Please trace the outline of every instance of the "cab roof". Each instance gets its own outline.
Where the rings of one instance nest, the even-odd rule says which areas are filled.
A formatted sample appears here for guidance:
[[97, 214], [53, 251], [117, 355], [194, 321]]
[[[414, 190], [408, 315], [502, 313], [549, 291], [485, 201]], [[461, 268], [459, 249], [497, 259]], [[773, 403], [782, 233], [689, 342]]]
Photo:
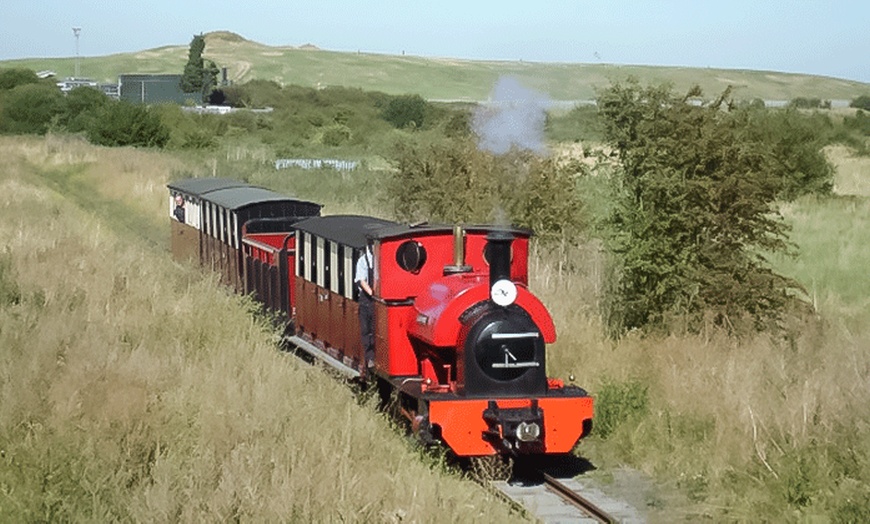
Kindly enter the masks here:
[[[319, 237], [358, 249], [364, 249], [369, 240], [388, 240], [408, 237], [441, 234], [452, 234], [453, 226], [442, 224], [405, 224], [373, 217], [354, 215], [332, 215], [308, 218], [295, 224], [297, 229]], [[498, 231], [508, 232], [518, 237], [529, 237], [533, 234], [531, 230], [509, 226], [477, 225], [461, 225], [467, 233], [486, 233]]]
[[251, 205], [269, 202], [283, 202], [321, 207], [319, 204], [288, 197], [270, 190], [235, 180], [219, 178], [191, 178], [174, 182], [167, 185], [168, 188], [185, 194], [192, 195], [226, 209], [235, 210]]
[[173, 182], [166, 185], [169, 189], [181, 192], [187, 194], [200, 197], [204, 194], [217, 190], [235, 187], [251, 186], [244, 182], [235, 180], [220, 178], [190, 178]]

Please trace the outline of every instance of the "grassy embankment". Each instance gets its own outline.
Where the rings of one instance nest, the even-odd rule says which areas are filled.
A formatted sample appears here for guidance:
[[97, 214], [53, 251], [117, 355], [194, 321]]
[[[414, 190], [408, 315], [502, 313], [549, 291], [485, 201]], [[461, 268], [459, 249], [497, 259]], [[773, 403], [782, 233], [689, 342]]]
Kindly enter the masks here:
[[271, 331], [251, 313], [250, 304], [219, 287], [214, 277], [171, 261], [165, 247], [165, 180], [184, 164], [162, 153], [96, 148], [76, 140], [4, 138], [0, 141], [0, 218], [0, 391], [0, 521], [325, 521], [473, 521], [514, 519], [500, 502], [419, 456], [389, 423], [322, 372], [276, 351]]
[[[733, 70], [702, 68], [631, 66], [524, 62], [521, 56], [514, 61], [481, 61], [315, 50], [301, 48], [268, 46], [247, 40], [231, 33], [215, 32], [206, 35], [205, 57], [228, 69], [230, 78], [236, 82], [261, 79], [313, 87], [339, 85], [394, 94], [415, 93], [430, 99], [486, 100], [498, 77], [508, 75], [556, 100], [594, 99], [596, 90], [632, 75], [647, 83], [672, 83], [678, 91], [685, 91], [695, 84], [700, 85], [707, 96], [715, 97], [729, 85], [735, 86], [735, 97], [742, 99], [790, 100], [799, 96], [811, 98], [848, 100], [870, 91], [869, 84], [841, 79], [765, 71]], [[180, 73], [187, 60], [189, 41], [176, 45], [99, 57], [81, 57], [80, 64], [81, 75], [106, 82], [115, 82], [122, 73]], [[75, 66], [75, 57], [65, 58], [40, 58], [1, 61], [0, 67], [26, 67], [35, 70], [54, 70], [61, 77], [72, 76]]]

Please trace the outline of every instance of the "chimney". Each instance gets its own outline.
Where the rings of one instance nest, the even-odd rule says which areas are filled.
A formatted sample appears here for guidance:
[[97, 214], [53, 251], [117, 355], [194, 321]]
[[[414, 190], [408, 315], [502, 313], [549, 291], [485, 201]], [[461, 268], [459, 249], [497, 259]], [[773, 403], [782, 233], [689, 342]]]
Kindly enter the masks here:
[[492, 231], [487, 236], [488, 245], [486, 253], [490, 269], [489, 280], [490, 288], [499, 280], [511, 280], [511, 245], [514, 238], [510, 232], [506, 231]]

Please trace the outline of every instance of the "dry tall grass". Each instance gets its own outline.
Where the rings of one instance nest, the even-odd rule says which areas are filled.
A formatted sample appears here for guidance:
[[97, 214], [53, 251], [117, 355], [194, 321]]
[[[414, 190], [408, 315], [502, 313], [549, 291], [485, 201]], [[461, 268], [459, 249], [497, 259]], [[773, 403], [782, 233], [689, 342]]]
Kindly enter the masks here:
[[867, 158], [854, 155], [848, 147], [840, 146], [829, 146], [825, 151], [827, 158], [836, 166], [837, 170], [834, 181], [834, 191], [840, 195], [870, 196], [870, 162]]
[[164, 215], [164, 182], [175, 162], [155, 153], [95, 148], [75, 141], [1, 138], [0, 185], [0, 369], [0, 521], [338, 521], [469, 521], [517, 519], [498, 500], [420, 456], [388, 422], [367, 405], [360, 406], [348, 389], [319, 371], [277, 351], [270, 331], [251, 314], [244, 299], [228, 294], [213, 278], [170, 261], [166, 253], [116, 230], [79, 188], [69, 196], [50, 190], [66, 172], [108, 197], [119, 197], [148, 220]]

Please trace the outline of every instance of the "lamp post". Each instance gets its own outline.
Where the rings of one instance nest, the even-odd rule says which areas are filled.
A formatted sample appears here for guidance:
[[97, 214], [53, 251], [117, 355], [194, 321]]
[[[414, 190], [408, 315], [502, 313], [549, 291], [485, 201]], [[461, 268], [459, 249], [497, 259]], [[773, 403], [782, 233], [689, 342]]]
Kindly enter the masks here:
[[79, 53], [79, 36], [81, 31], [81, 27], [74, 27], [72, 28], [76, 41], [76, 50], [75, 69], [74, 78], [78, 78], [80, 74]]

